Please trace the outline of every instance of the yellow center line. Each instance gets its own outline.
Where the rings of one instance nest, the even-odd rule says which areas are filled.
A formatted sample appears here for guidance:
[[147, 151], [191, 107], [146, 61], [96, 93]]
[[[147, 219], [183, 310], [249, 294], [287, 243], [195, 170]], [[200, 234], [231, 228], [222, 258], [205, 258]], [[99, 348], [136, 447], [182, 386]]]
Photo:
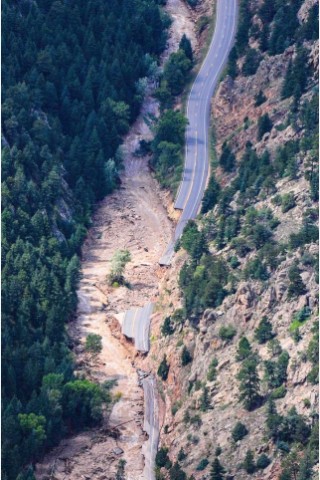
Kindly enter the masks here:
[[196, 143], [195, 160], [195, 167], [193, 170], [192, 178], [191, 187], [189, 191], [189, 193], [183, 208], [184, 210], [185, 208], [188, 203], [192, 190], [193, 182], [194, 182], [194, 178], [196, 170], [197, 163], [198, 143], [198, 132], [196, 129], [195, 133], [196, 139]]

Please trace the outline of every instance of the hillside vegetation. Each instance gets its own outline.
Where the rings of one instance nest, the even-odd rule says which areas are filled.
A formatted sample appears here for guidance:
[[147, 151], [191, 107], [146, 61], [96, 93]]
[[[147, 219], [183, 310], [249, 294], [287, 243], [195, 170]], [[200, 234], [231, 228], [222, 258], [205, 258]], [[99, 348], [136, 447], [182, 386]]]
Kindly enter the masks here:
[[74, 376], [72, 355], [65, 327], [74, 314], [77, 302], [76, 290], [79, 278], [79, 259], [81, 244], [86, 234], [94, 204], [118, 186], [121, 167], [121, 140], [138, 113], [143, 99], [147, 78], [157, 70], [157, 58], [165, 47], [168, 18], [162, 13], [156, 0], [67, 1], [38, 0], [2, 3], [3, 61], [2, 90], [2, 141], [3, 149], [2, 172], [2, 393], [2, 477], [9, 480], [33, 478], [32, 465], [65, 435], [97, 424], [101, 420], [103, 405], [111, 403], [108, 388]]
[[279, 0], [259, 2], [241, 0], [237, 38], [213, 106], [213, 121], [215, 148], [210, 181], [202, 203], [202, 211], [197, 221], [190, 221], [175, 249], [179, 251], [177, 262], [179, 293], [174, 278], [168, 274], [161, 305], [166, 310], [155, 355], [161, 368], [158, 372], [167, 403], [171, 408], [166, 417], [161, 449], [158, 455], [158, 478], [187, 479], [263, 478], [285, 480], [308, 480], [316, 476], [318, 420], [317, 409], [318, 355], [317, 293], [318, 273], [318, 218], [317, 209], [319, 176], [317, 163], [318, 122], [317, 65], [318, 3], [300, 0]]

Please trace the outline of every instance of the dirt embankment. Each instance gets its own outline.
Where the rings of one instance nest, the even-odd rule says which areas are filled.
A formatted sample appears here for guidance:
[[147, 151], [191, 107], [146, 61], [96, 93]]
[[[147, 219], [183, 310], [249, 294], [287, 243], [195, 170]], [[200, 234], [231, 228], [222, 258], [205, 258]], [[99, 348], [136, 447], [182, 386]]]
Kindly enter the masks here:
[[[151, 138], [152, 134], [144, 119], [150, 114], [158, 116], [158, 105], [150, 94], [145, 100], [141, 113], [124, 142], [124, 171], [121, 177], [121, 188], [100, 203], [93, 220], [93, 224], [83, 248], [82, 277], [78, 293], [79, 301], [77, 317], [70, 329], [70, 334], [76, 346], [75, 350], [78, 373], [98, 381], [117, 380], [112, 392], [118, 399], [111, 411], [105, 415], [105, 423], [102, 428], [83, 433], [61, 442], [37, 467], [36, 476], [38, 480], [47, 478], [59, 480], [93, 479], [106, 480], [114, 479], [119, 459], [126, 460], [126, 479], [131, 480], [143, 479], [144, 460], [141, 451], [146, 437], [142, 429], [143, 421], [143, 392], [138, 383], [138, 378], [134, 362], [135, 353], [132, 345], [125, 343], [121, 337], [116, 316], [127, 309], [157, 300], [159, 282], [164, 273], [158, 265], [158, 261], [173, 233], [173, 225], [168, 218], [164, 204], [168, 203], [150, 173], [147, 158], [138, 158], [133, 155], [139, 144], [139, 140]], [[189, 10], [181, 0], [169, 0], [167, 5], [168, 11], [173, 18], [168, 53], [176, 49], [182, 34], [186, 33], [195, 44], [195, 25]], [[127, 266], [126, 277], [132, 288], [110, 288], [106, 280], [112, 256], [117, 249], [129, 249], [133, 261]], [[102, 336], [103, 348], [96, 360], [89, 359], [84, 352], [84, 340], [89, 333], [96, 333]], [[110, 428], [117, 426], [118, 438], [110, 437]]]

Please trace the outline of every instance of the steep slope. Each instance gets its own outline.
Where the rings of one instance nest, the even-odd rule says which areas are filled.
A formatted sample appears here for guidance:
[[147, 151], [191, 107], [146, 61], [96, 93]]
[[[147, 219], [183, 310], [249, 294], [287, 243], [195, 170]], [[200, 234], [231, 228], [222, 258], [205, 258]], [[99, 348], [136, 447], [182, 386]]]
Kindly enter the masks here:
[[109, 389], [74, 376], [74, 361], [65, 325], [74, 315], [77, 303], [81, 245], [86, 235], [94, 205], [118, 185], [121, 157], [118, 147], [138, 113], [143, 100], [145, 80], [157, 66], [157, 59], [165, 47], [168, 18], [163, 15], [157, 1], [133, 0], [70, 2], [39, 0], [35, 2], [2, 2], [3, 37], [2, 114], [2, 257], [3, 263], [2, 294], [2, 476], [8, 479], [33, 479], [33, 466], [46, 450], [54, 446], [67, 434], [100, 424], [103, 404], [110, 405]]
[[189, 224], [181, 240], [173, 269], [164, 279], [158, 317], [154, 320], [153, 331], [156, 338], [151, 351], [153, 367], [159, 374], [159, 387], [167, 406], [161, 437], [162, 447], [158, 456], [159, 478], [186, 478], [184, 471], [195, 478], [223, 478], [219, 472], [221, 464], [227, 471], [227, 478], [296, 478], [306, 480], [316, 475], [317, 447], [317, 323], [317, 241], [318, 237], [317, 220], [317, 78], [318, 52], [317, 31], [317, 2], [252, 2], [242, 0], [241, 4], [237, 39], [223, 79], [213, 102], [213, 132], [215, 155], [212, 161], [212, 176], [203, 202], [202, 213], [196, 223]]

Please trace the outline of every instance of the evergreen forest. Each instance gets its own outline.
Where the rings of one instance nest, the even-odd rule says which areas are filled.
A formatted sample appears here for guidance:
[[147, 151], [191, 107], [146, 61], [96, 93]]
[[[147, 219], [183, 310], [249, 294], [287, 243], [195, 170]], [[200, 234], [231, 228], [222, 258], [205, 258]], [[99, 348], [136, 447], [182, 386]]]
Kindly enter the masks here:
[[120, 184], [118, 173], [121, 169], [121, 139], [137, 116], [142, 102], [148, 78], [157, 70], [158, 57], [166, 45], [166, 30], [169, 24], [168, 17], [161, 11], [158, 0], [73, 0], [45, 0], [12, 2], [4, 0], [2, 4], [3, 65], [2, 76], [2, 409], [2, 476], [3, 480], [34, 479], [33, 466], [47, 449], [57, 444], [63, 436], [96, 424], [101, 420], [103, 405], [111, 402], [107, 388], [75, 377], [71, 345], [66, 334], [66, 324], [73, 316], [77, 302], [76, 290], [79, 279], [79, 260], [81, 244], [86, 235], [94, 205]]

